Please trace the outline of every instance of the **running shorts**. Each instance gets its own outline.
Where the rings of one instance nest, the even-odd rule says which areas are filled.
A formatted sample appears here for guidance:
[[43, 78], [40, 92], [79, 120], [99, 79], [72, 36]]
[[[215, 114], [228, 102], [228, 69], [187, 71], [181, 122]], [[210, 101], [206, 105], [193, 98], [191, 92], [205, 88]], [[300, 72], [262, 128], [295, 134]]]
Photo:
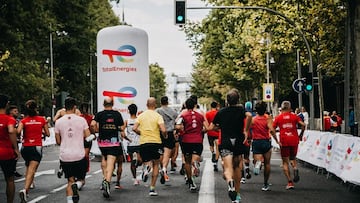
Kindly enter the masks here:
[[28, 166], [29, 166], [30, 161], [36, 161], [40, 163], [40, 162], [42, 158], [42, 146], [23, 146], [21, 149], [21, 154], [25, 162], [25, 165]]
[[70, 162], [64, 162], [60, 160], [60, 164], [64, 172], [65, 176], [65, 178], [74, 177], [78, 179], [84, 180], [85, 178], [86, 173], [88, 164], [86, 159], [84, 156], [84, 158], [78, 161]]
[[253, 154], [264, 154], [268, 152], [272, 147], [271, 142], [271, 140], [265, 139], [259, 139], [257, 140], [253, 140], [252, 145], [252, 150]]
[[154, 143], [148, 143], [140, 145], [140, 155], [142, 158], [143, 162], [147, 162], [149, 161], [156, 160], [160, 159], [160, 154], [163, 147], [162, 148], [162, 144]]

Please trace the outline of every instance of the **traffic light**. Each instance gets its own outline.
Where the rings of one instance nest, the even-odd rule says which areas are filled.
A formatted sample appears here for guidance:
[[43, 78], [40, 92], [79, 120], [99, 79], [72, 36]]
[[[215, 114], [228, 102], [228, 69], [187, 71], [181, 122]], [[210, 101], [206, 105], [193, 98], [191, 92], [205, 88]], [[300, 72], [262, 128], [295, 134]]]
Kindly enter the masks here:
[[306, 75], [306, 84], [305, 89], [308, 93], [309, 92], [313, 90], [313, 76], [312, 71], [310, 74], [309, 71]]
[[186, 0], [175, 0], [175, 25], [184, 25], [186, 20]]

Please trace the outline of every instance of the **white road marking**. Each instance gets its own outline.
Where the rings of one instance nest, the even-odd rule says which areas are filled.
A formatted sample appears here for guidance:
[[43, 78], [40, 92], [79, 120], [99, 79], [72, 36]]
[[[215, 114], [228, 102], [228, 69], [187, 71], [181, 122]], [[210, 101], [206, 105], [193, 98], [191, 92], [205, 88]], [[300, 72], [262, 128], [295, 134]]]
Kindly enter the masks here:
[[202, 161], [206, 163], [205, 164], [201, 180], [201, 184], [199, 193], [198, 202], [199, 203], [208, 203], [215, 202], [215, 194], [214, 192], [215, 188], [214, 179], [214, 175], [213, 168], [211, 160], [207, 159], [205, 159]]
[[49, 195], [44, 195], [40, 196], [28, 202], [29, 203], [36, 203], [43, 199], [44, 199]]
[[[37, 177], [43, 175], [51, 175], [55, 174], [55, 170], [53, 169], [49, 169], [51, 170], [40, 171], [35, 173], [34, 177]], [[20, 182], [25, 180], [25, 176], [24, 178], [16, 179], [15, 182]]]

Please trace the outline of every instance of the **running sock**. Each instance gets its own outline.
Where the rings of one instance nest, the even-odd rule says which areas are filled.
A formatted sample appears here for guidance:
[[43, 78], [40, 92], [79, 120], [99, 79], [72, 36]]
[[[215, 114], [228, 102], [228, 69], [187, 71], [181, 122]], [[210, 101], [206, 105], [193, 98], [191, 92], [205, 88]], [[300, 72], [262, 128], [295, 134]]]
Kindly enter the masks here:
[[150, 186], [150, 190], [155, 190], [155, 186]]
[[73, 201], [72, 196], [67, 196], [67, 203], [73, 203]]
[[235, 185], [234, 180], [231, 180], [228, 182], [229, 190], [235, 190]]
[[79, 191], [82, 187], [83, 185], [83, 183], [81, 181], [76, 181], [76, 183]]

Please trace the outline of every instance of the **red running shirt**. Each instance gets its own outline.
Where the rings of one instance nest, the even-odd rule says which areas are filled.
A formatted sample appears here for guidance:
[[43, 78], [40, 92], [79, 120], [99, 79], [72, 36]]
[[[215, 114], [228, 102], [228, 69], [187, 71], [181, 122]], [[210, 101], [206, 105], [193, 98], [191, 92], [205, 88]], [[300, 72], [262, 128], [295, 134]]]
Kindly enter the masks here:
[[12, 144], [10, 139], [8, 130], [8, 126], [12, 125], [15, 126], [16, 122], [16, 120], [11, 116], [9, 116], [5, 114], [0, 114], [0, 160], [8, 160], [16, 158], [14, 150], [12, 147]]
[[203, 123], [205, 119], [203, 115], [195, 111], [190, 110], [182, 113], [181, 116], [184, 120], [183, 121], [184, 129], [184, 133], [182, 136], [182, 142], [185, 143], [203, 143], [202, 128], [203, 130]]
[[269, 130], [267, 122], [268, 116], [263, 115], [263, 116], [258, 115], [254, 117], [252, 122], [253, 122], [251, 127], [252, 131], [252, 139], [255, 140], [259, 140], [270, 139]]
[[26, 117], [20, 121], [23, 125], [23, 146], [42, 146], [42, 131], [45, 124], [46, 126], [46, 121], [44, 117], [40, 116], [38, 116], [28, 117], [30, 116]]
[[297, 146], [299, 142], [299, 138], [296, 125], [301, 121], [301, 118], [295, 114], [291, 112], [283, 112], [285, 113], [281, 113], [278, 117], [276, 117], [274, 122], [273, 125], [274, 128], [279, 127], [280, 131], [280, 141], [283, 146]]
[[[208, 120], [209, 124], [213, 122], [214, 118], [217, 113], [217, 110], [213, 109], [207, 112], [206, 113], [206, 119]], [[208, 130], [210, 131], [207, 131], [207, 135], [209, 136], [218, 138], [219, 136], [219, 131], [212, 130]]]

